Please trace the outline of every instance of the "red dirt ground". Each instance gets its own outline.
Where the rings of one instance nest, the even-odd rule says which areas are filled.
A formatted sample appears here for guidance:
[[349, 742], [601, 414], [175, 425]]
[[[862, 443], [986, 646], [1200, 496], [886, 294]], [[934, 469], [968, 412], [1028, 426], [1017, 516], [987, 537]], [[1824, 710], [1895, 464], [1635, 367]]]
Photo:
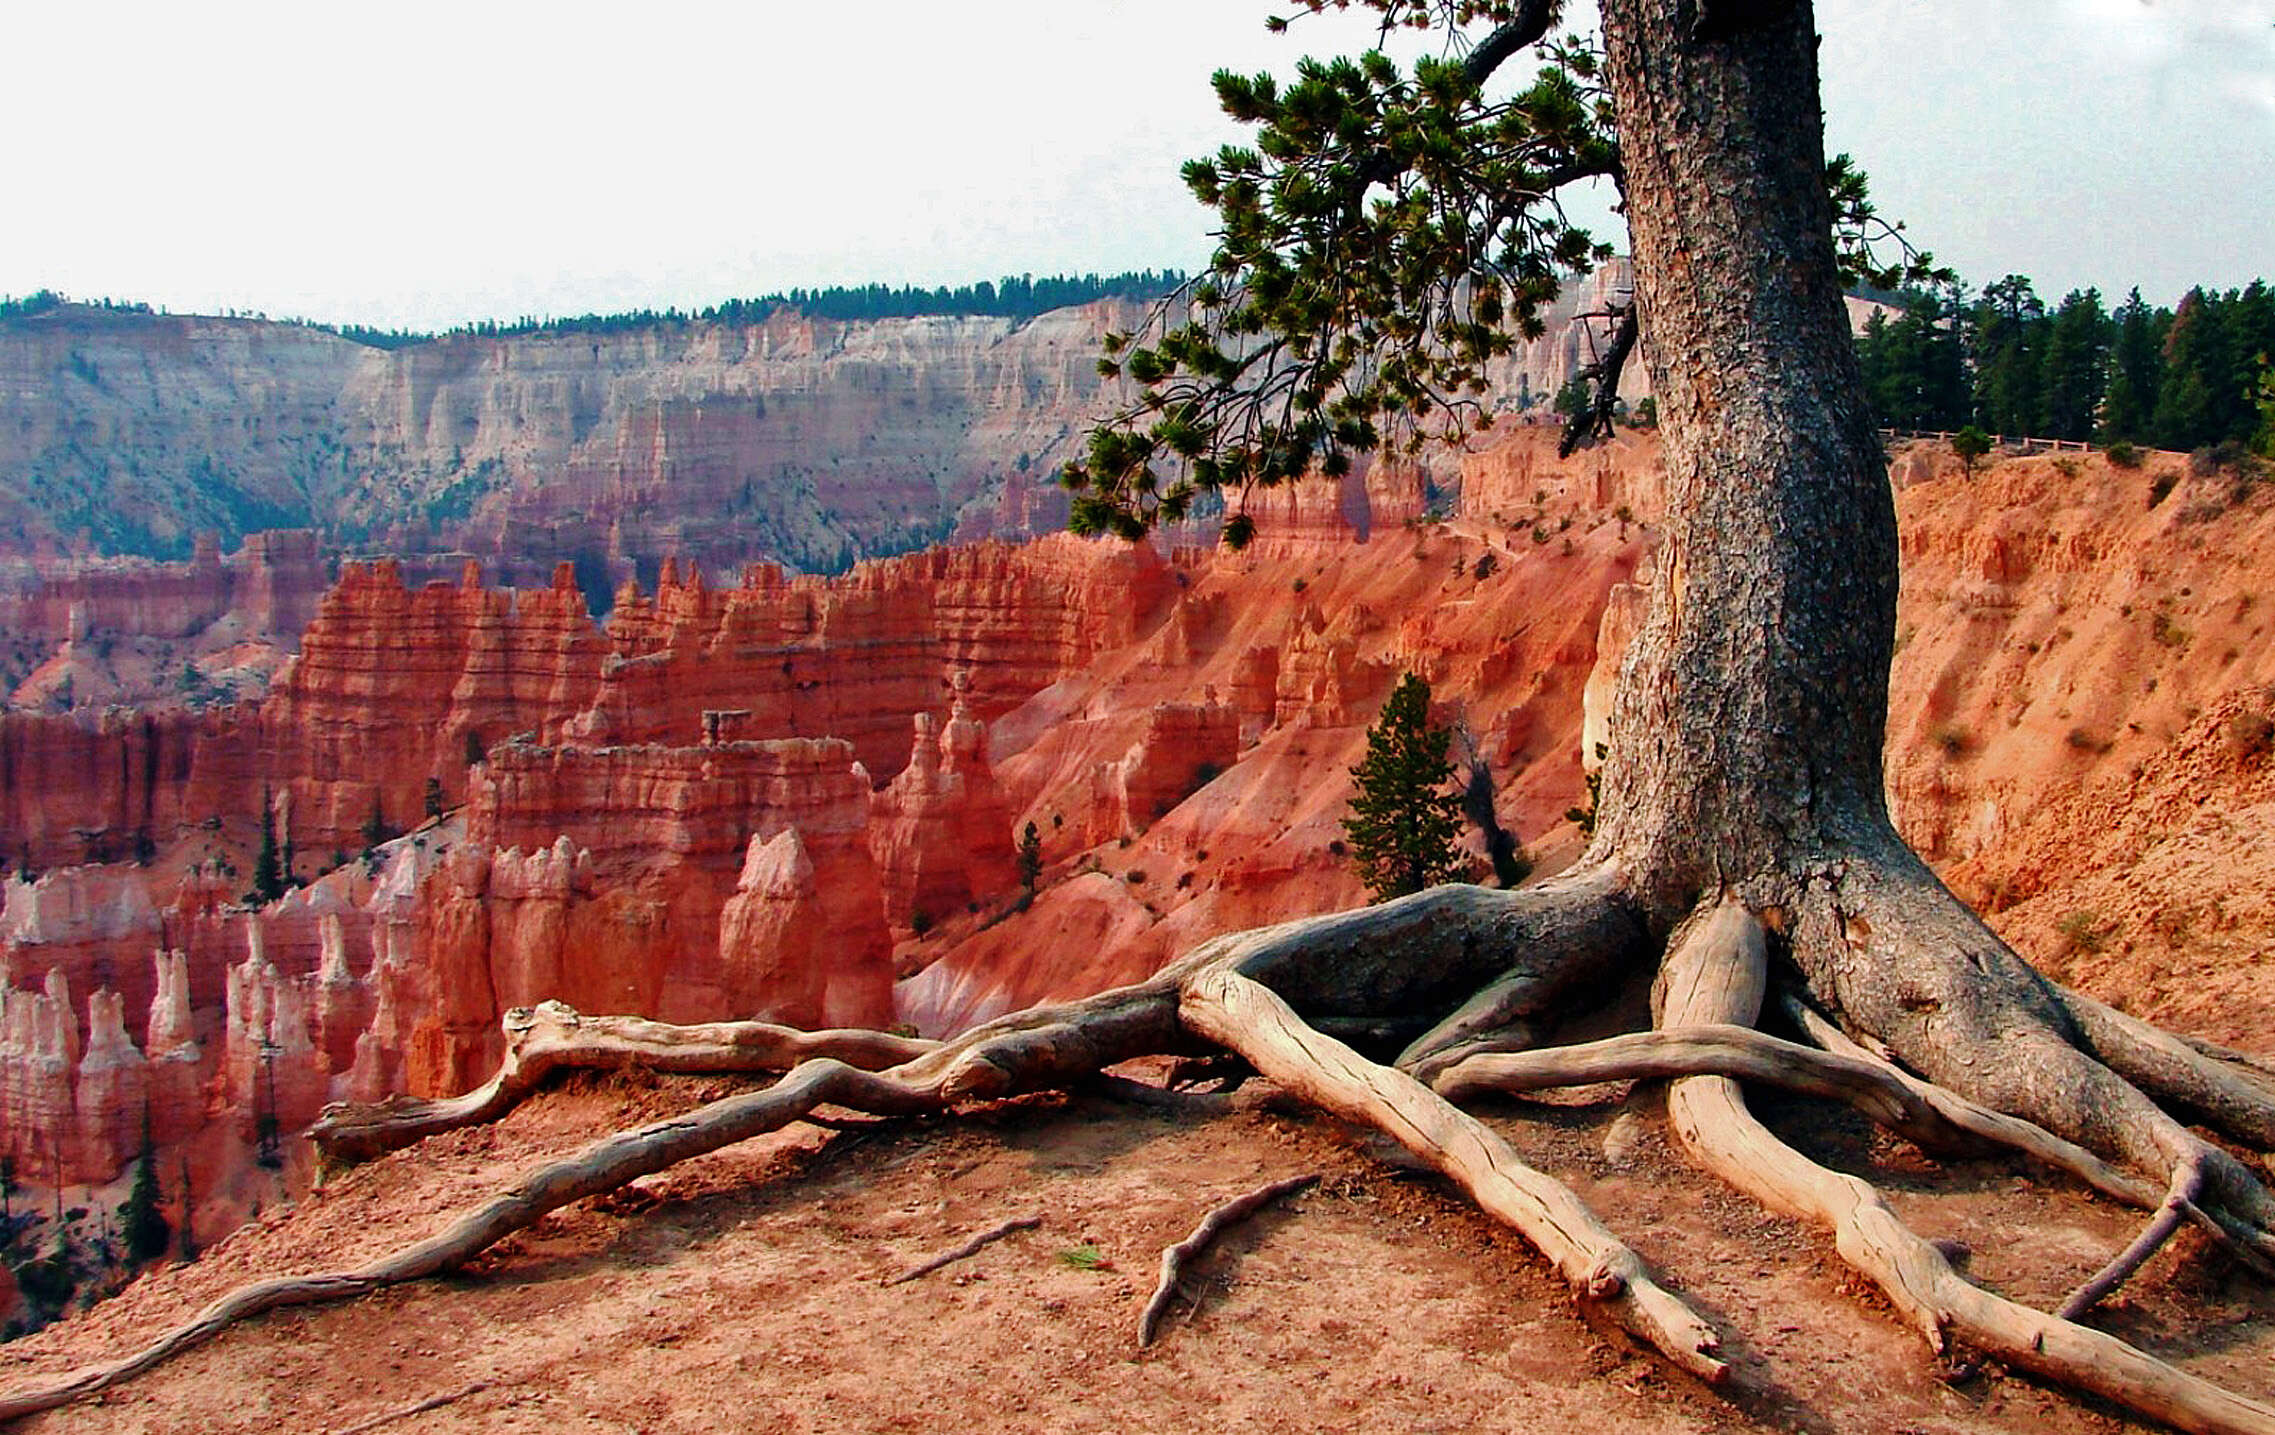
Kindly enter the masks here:
[[[1814, 1234], [1696, 1175], [1666, 1143], [1653, 1094], [1609, 1091], [1593, 1106], [1506, 1105], [1488, 1114], [1532, 1161], [1562, 1175], [1728, 1334], [1737, 1377], [1726, 1394], [1705, 1390], [1586, 1318], [1539, 1258], [1431, 1179], [1386, 1166], [1376, 1143], [1329, 1119], [1249, 1113], [1193, 1122], [1088, 1100], [1035, 1100], [844, 1135], [798, 1126], [556, 1214], [463, 1274], [343, 1306], [264, 1317], [92, 1403], [24, 1422], [32, 1432], [333, 1431], [434, 1396], [470, 1394], [384, 1426], [390, 1431], [914, 1431], [977, 1425], [1032, 1432], [1581, 1429], [1599, 1433], [1798, 1430], [1834, 1435], [2127, 1430], [2136, 1427], [1998, 1370], [1942, 1370]], [[11, 1384], [125, 1351], [237, 1282], [287, 1271], [342, 1267], [424, 1232], [538, 1158], [726, 1092], [729, 1083], [616, 1080], [555, 1091], [487, 1130], [456, 1133], [349, 1173], [309, 1200], [47, 1332], [0, 1347], [0, 1382]], [[2127, 1240], [2138, 1217], [2005, 1162], [1935, 1165], [1834, 1112], [1770, 1103], [1772, 1121], [1825, 1159], [1882, 1180], [1924, 1232], [1969, 1243], [1976, 1277], [2025, 1300], [2050, 1304]], [[2101, 1314], [2109, 1327], [2245, 1391], [2274, 1395], [2275, 1299], [2186, 1236]], [[1230, 1234], [1208, 1258], [1154, 1349], [1138, 1352], [1133, 1333], [1159, 1254], [1215, 1203], [1269, 1179], [1312, 1169], [1325, 1181]], [[883, 1279], [1004, 1219], [1033, 1212], [1045, 1222], [920, 1281], [886, 1288]], [[1087, 1245], [1104, 1263], [1084, 1270], [1066, 1255]]]

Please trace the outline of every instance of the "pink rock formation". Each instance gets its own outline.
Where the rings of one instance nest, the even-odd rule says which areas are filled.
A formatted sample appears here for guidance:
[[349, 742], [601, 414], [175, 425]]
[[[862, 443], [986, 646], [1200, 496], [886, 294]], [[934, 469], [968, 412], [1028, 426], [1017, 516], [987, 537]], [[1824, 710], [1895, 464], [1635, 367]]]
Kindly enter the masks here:
[[147, 1010], [153, 993], [149, 955], [160, 937], [162, 920], [143, 874], [127, 866], [82, 866], [54, 869], [29, 882], [14, 876], [6, 881], [0, 913], [0, 949], [10, 953], [17, 968], [38, 982], [58, 973], [79, 990], [107, 987], [123, 992], [136, 1014]]
[[330, 580], [321, 535], [309, 530], [275, 530], [246, 535], [238, 551], [224, 557], [214, 534], [198, 534], [189, 560], [172, 562], [138, 558], [34, 557], [13, 553], [0, 557], [0, 634], [48, 647], [100, 635], [115, 639], [189, 639], [228, 618], [245, 638], [290, 641], [308, 622]]
[[720, 964], [728, 1014], [810, 1026], [889, 1026], [894, 1019], [892, 949], [879, 889], [873, 877], [865, 882], [849, 860], [825, 881], [798, 827], [785, 827], [770, 839], [753, 836], [742, 871], [721, 915]]
[[76, 1016], [71, 1007], [68, 986], [60, 971], [51, 970], [41, 991], [16, 989], [12, 972], [0, 966], [0, 1017], [6, 1024], [0, 1038], [0, 1107], [5, 1109], [5, 1153], [13, 1157], [25, 1179], [63, 1180], [78, 1169], [77, 1115], [71, 1087], [78, 1044]]
[[[89, 1030], [86, 1050], [77, 1067], [74, 1096], [80, 1145], [79, 1170], [87, 1172], [110, 1172], [127, 1162], [140, 1147], [143, 1114], [150, 1097], [148, 1063], [126, 1032], [124, 1001], [117, 993], [105, 990], [94, 993], [89, 1002]], [[152, 1111], [153, 1137], [155, 1133], [155, 1115]]]
[[203, 1086], [208, 1073], [204, 1050], [197, 1037], [185, 954], [179, 951], [160, 951], [154, 959], [157, 991], [149, 1010], [144, 1051], [153, 1140], [166, 1145], [191, 1137], [202, 1125], [205, 1117]]
[[908, 765], [875, 800], [871, 847], [882, 878], [885, 910], [896, 928], [928, 927], [938, 918], [1012, 895], [1017, 879], [1009, 815], [988, 760], [986, 729], [960, 695], [946, 723], [927, 712], [914, 717], [915, 739]]
[[1162, 818], [1198, 788], [1232, 768], [1240, 749], [1240, 714], [1216, 702], [1212, 691], [1204, 703], [1161, 703], [1148, 709], [1143, 734], [1123, 758], [1116, 771], [1118, 803], [1125, 831], [1135, 834]]
[[302, 854], [360, 850], [363, 830], [375, 809], [394, 831], [413, 825], [424, 816], [428, 781], [437, 782], [448, 806], [463, 801], [470, 757], [514, 732], [538, 730], [583, 708], [598, 684], [603, 646], [565, 565], [548, 588], [522, 593], [484, 588], [471, 564], [458, 584], [406, 589], [396, 564], [349, 565], [304, 636], [300, 651], [259, 716], [268, 775], [291, 804], [294, 842]]
[[244, 963], [228, 970], [221, 1069], [222, 1095], [229, 1108], [239, 1114], [241, 1129], [248, 1134], [255, 1132], [262, 1116], [273, 1116], [281, 1135], [298, 1131], [313, 1119], [329, 1096], [329, 1071], [312, 1038], [309, 984], [283, 976], [264, 956], [256, 934]]
[[[373, 1028], [410, 1022], [401, 1046], [405, 1085], [419, 1092], [453, 1091], [479, 1078], [496, 1058], [496, 1021], [505, 1009], [553, 997], [588, 1010], [640, 1012], [680, 1021], [786, 1006], [889, 1017], [887, 948], [875, 872], [864, 837], [870, 782], [846, 743], [818, 738], [695, 745], [590, 748], [504, 743], [477, 773], [466, 838], [442, 858], [419, 889], [410, 963], [416, 979], [380, 980]], [[754, 849], [795, 829], [801, 861], [752, 869]], [[788, 916], [826, 920], [836, 942], [780, 944]], [[385, 1051], [359, 1051], [350, 1064], [365, 1072], [387, 1064]]]
[[[592, 624], [566, 566], [541, 590], [484, 589], [471, 567], [455, 582], [407, 588], [397, 563], [349, 564], [263, 704], [197, 714], [0, 716], [0, 814], [13, 847], [0, 856], [42, 868], [65, 862], [127, 859], [143, 839], [164, 851], [188, 842], [249, 869], [264, 790], [271, 793], [303, 877], [337, 853], [360, 852], [373, 810], [392, 831], [423, 819], [431, 780], [446, 807], [464, 801], [471, 758], [515, 733], [593, 745], [694, 745], [726, 732], [738, 738], [843, 737], [880, 777], [907, 761], [910, 717], [941, 705], [950, 673], [970, 674], [969, 703], [986, 720], [1153, 628], [1167, 611], [1177, 579], [1152, 550], [1059, 537], [1021, 548], [995, 542], [862, 565], [844, 579], [792, 579], [756, 564], [737, 588], [712, 588], [691, 565], [672, 564], [654, 596], [626, 593], [603, 636]], [[213, 818], [224, 824], [212, 840], [197, 836]]]
[[140, 836], [163, 846], [184, 829], [209, 817], [250, 813], [257, 802], [257, 781], [253, 799], [206, 807], [192, 776], [209, 750], [252, 753], [246, 713], [173, 710], [142, 712], [117, 707], [96, 712], [43, 713], [12, 710], [0, 712], [0, 857], [16, 868], [48, 869], [69, 864], [131, 861]]

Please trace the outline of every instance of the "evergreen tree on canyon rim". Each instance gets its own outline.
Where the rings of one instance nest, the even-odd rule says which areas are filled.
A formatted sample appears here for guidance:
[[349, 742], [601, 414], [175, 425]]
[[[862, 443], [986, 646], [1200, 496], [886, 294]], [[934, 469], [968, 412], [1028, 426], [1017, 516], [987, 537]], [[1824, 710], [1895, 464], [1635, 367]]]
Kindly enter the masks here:
[[1447, 756], [1452, 731], [1429, 723], [1430, 684], [1412, 672], [1401, 677], [1367, 735], [1367, 752], [1352, 770], [1351, 812], [1343, 824], [1354, 864], [1376, 901], [1415, 893], [1451, 879], [1463, 865], [1458, 847], [1460, 799], [1448, 790], [1456, 769]]
[[[1607, 353], [1638, 345], [1657, 399], [1669, 514], [1650, 574], [1650, 608], [1620, 670], [1593, 839], [1572, 870], [1515, 891], [1450, 884], [1369, 908], [1213, 938], [1138, 985], [1005, 1017], [939, 1045], [874, 1033], [803, 1033], [735, 1050], [784, 1078], [543, 1166], [432, 1237], [347, 1277], [256, 1286], [232, 1315], [450, 1270], [550, 1209], [799, 1118], [823, 1103], [893, 1115], [1081, 1081], [1108, 1063], [1203, 1043], [1227, 1048], [1293, 1094], [1389, 1133], [1538, 1247], [1588, 1301], [1679, 1367], [1713, 1383], [1729, 1375], [1717, 1330], [1562, 1186], [1453, 1104], [1468, 1093], [1666, 1076], [1672, 1131], [1694, 1160], [1741, 1190], [1835, 1231], [1839, 1250], [1938, 1350], [1958, 1345], [2190, 1430], [2275, 1432], [2275, 1411], [2167, 1364], [2086, 1323], [2102, 1298], [2189, 1221], [2248, 1263], [2275, 1262], [2275, 1201], [2247, 1164], [2170, 1113], [2182, 1113], [2242, 1147], [2275, 1149], [2275, 1087], [2250, 1059], [2175, 1038], [2042, 978], [1950, 894], [1896, 833], [1884, 803], [1882, 757], [1898, 588], [1895, 508], [1841, 299], [1876, 227], [1859, 175], [1822, 154], [1813, 9], [1805, 0], [1601, 0], [1601, 40], [1558, 38], [1559, 0], [1357, 0], [1389, 26], [1444, 27], [1469, 41], [1408, 71], [1381, 55], [1303, 64], [1294, 83], [1220, 76], [1219, 96], [1258, 137], [1186, 172], [1221, 224], [1218, 258], [1153, 329], [1114, 340], [1108, 361], [1139, 396], [1075, 470], [1077, 526], [1136, 537], [1221, 492], [1234, 544], [1251, 531], [1237, 504], [1247, 489], [1345, 470], [1356, 453], [1479, 425], [1483, 368], [1599, 250], [1556, 203], [1560, 185], [1606, 176], [1623, 197], [1636, 283]], [[2050, 1314], [1971, 1285], [1863, 1181], [1823, 1168], [1753, 1120], [1733, 1076], [1842, 1096], [1915, 1141], [1998, 1140], [2153, 1213], [2140, 1239]], [[510, 1071], [476, 1100], [334, 1110], [313, 1134], [331, 1158], [368, 1154], [496, 1114]], [[1654, 1030], [1577, 1047], [1545, 1046], [1556, 1018], [1652, 974]], [[551, 1029], [534, 1015], [550, 1063], [618, 1062], [654, 1027]], [[1772, 1001], [1815, 1045], [1776, 1041], [1755, 1030]], [[81, 1394], [84, 1382], [0, 1401], [1, 1415]], [[1543, 67], [1515, 85], [1502, 72], [1529, 52]]]

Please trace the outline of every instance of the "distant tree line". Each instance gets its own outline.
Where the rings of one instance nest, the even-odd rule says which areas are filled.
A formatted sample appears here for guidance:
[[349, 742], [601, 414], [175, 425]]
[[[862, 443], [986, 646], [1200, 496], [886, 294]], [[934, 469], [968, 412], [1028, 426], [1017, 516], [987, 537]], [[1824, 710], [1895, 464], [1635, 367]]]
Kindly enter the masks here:
[[2192, 288], [2174, 308], [2151, 308], [2136, 289], [2112, 312], [2095, 288], [2071, 292], [2050, 309], [2026, 277], [2010, 274], [1969, 299], [1960, 285], [1893, 296], [1897, 314], [1874, 314], [1857, 341], [1866, 383], [1882, 424], [1902, 429], [1955, 430], [1970, 424], [1993, 433], [2150, 446], [2185, 451], [2251, 440], [2264, 421], [2256, 399], [2275, 355], [2275, 292], [2263, 281], [2223, 292]]
[[[638, 310], [560, 318], [523, 317], [512, 321], [485, 320], [438, 333], [286, 318], [277, 322], [328, 332], [368, 348], [399, 349], [454, 336], [500, 337], [539, 334], [598, 334], [703, 323], [742, 326], [761, 325], [778, 312], [792, 310], [809, 317], [844, 321], [933, 316], [996, 316], [1025, 321], [1055, 309], [1115, 298], [1146, 302], [1163, 296], [1185, 281], [1180, 271], [1147, 269], [1108, 275], [1021, 275], [953, 287], [867, 285], [850, 287], [802, 288], [695, 309]], [[70, 303], [121, 313], [151, 314], [151, 305], [108, 300], [81, 301], [45, 288], [21, 299], [0, 295], [0, 321], [43, 313]]]
[[[501, 337], [540, 334], [595, 334], [703, 323], [740, 327], [761, 325], [779, 312], [793, 311], [812, 318], [851, 321], [932, 316], [994, 316], [1025, 320], [1053, 310], [1113, 297], [1141, 302], [1157, 299], [1182, 283], [1184, 276], [1176, 270], [1142, 270], [1106, 276], [1021, 275], [953, 287], [867, 285], [851, 287], [802, 288], [695, 309], [636, 310], [561, 318], [524, 317], [513, 321], [485, 321], [448, 330], [445, 336]], [[357, 325], [312, 325], [366, 346], [394, 349], [432, 341], [437, 335], [404, 330], [384, 330]]]
[[71, 299], [56, 291], [44, 288], [22, 297], [0, 295], [0, 324], [15, 319], [36, 316], [73, 303], [110, 312], [148, 315], [154, 312], [148, 303], [103, 299], [83, 301]]

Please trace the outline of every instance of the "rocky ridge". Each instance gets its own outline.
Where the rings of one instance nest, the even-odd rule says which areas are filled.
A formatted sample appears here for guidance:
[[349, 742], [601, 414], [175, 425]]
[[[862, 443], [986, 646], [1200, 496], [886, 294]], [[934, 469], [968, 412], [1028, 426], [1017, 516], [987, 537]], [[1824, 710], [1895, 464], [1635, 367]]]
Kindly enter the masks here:
[[[725, 573], [759, 558], [814, 572], [955, 538], [1034, 536], [1063, 526], [1066, 499], [1048, 479], [1114, 397], [1094, 369], [1102, 332], [1138, 323], [1144, 311], [1128, 302], [1104, 301], [1026, 319], [950, 316], [838, 323], [781, 311], [755, 325], [670, 320], [593, 332], [454, 335], [383, 350], [300, 325], [64, 305], [0, 324], [0, 390], [10, 394], [12, 422], [0, 437], [0, 515], [35, 551], [187, 557], [200, 532], [234, 540], [268, 528], [313, 527], [332, 541], [400, 555], [463, 552], [517, 584], [542, 583], [555, 561], [572, 560], [597, 600], [627, 577], [653, 586], [657, 562], [670, 553]], [[1546, 333], [1495, 365], [1493, 379], [1508, 408], [1544, 403], [1603, 343], [1602, 309], [1631, 283], [1616, 260], [1551, 305]]]

